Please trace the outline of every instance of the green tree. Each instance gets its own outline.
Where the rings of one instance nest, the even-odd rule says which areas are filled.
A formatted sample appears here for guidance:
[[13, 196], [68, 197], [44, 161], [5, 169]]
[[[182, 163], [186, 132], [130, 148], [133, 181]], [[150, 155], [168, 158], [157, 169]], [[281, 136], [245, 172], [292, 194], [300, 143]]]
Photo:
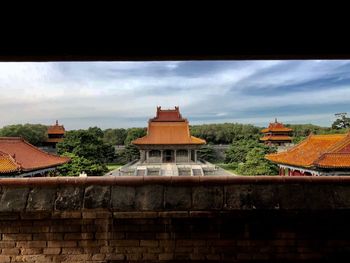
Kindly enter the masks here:
[[197, 153], [199, 158], [205, 160], [209, 162], [213, 162], [216, 161], [216, 154], [212, 146], [208, 144], [209, 145], [205, 145], [200, 148]]
[[108, 172], [108, 169], [106, 165], [90, 160], [87, 159], [83, 157], [80, 157], [72, 153], [65, 153], [61, 155], [64, 156], [71, 158], [70, 162], [57, 167], [57, 173], [59, 173], [55, 175], [62, 176], [79, 176], [80, 173], [84, 172], [89, 176], [101, 176]]
[[123, 150], [121, 154], [123, 158], [126, 162], [130, 162], [136, 160], [140, 158], [140, 154], [139, 150], [135, 145], [129, 144], [127, 145], [126, 145], [124, 150]]
[[23, 138], [30, 143], [37, 146], [41, 146], [43, 143], [47, 138], [47, 126], [39, 124], [18, 124], [14, 125], [11, 125], [5, 126], [1, 129], [0, 130], [0, 136], [9, 137], [21, 137]]
[[136, 146], [132, 144], [132, 141], [138, 138], [145, 136], [147, 132], [146, 133], [147, 129], [145, 128], [131, 128], [127, 130], [127, 135], [124, 142], [125, 146], [125, 149], [118, 154], [118, 161], [122, 161], [126, 163], [140, 158], [140, 154], [139, 150]]
[[269, 152], [273, 152], [275, 149], [272, 147], [270, 147], [258, 142], [257, 140], [251, 139], [245, 139], [234, 141], [233, 142], [227, 150], [226, 152], [226, 156], [225, 163], [241, 163], [246, 161], [246, 157], [249, 151], [256, 147], [264, 149], [264, 151]]
[[190, 127], [192, 135], [206, 140], [207, 143], [220, 144], [229, 144], [233, 141], [244, 139], [257, 139], [259, 136], [259, 132], [261, 128], [249, 124], [227, 123], [221, 124], [215, 124], [195, 125]]
[[278, 173], [278, 166], [265, 159], [266, 152], [263, 148], [259, 147], [255, 147], [249, 151], [246, 157], [246, 161], [245, 163], [241, 163], [239, 164], [237, 169], [236, 170], [238, 174], [245, 175], [277, 175]]
[[104, 135], [103, 131], [99, 128], [95, 126], [96, 127], [89, 127], [87, 131], [97, 137], [102, 139], [104, 136]]
[[63, 141], [57, 144], [57, 151], [60, 155], [66, 152], [72, 153], [77, 156], [86, 158], [86, 159], [100, 163], [105, 163], [113, 161], [115, 157], [115, 151], [113, 146], [103, 141], [103, 134], [102, 130], [96, 127], [94, 127], [87, 130], [76, 130], [67, 132]]
[[104, 131], [104, 136], [103, 138], [104, 142], [114, 145], [123, 145], [127, 135], [127, 130], [125, 129], [108, 129]]
[[147, 129], [145, 128], [131, 128], [127, 130], [127, 135], [125, 139], [124, 143], [126, 146], [130, 144], [131, 144], [132, 141], [138, 138], [145, 136], [147, 133]]
[[229, 164], [232, 167], [238, 167], [234, 170], [239, 174], [244, 175], [272, 175], [276, 174], [278, 170], [276, 165], [265, 159], [265, 154], [273, 153], [277, 151], [277, 147], [273, 147], [260, 143], [254, 139], [241, 139], [243, 140], [234, 141], [226, 152], [226, 158], [225, 162]]
[[332, 125], [332, 129], [340, 129], [349, 128], [350, 126], [350, 118], [347, 117], [347, 113], [340, 113], [335, 115], [339, 118], [337, 118]]
[[316, 125], [310, 124], [297, 124], [289, 125], [291, 124], [286, 124], [285, 126], [293, 129], [293, 137], [306, 137], [310, 135], [311, 133], [314, 134], [320, 134], [325, 130], [330, 128], [325, 127], [321, 127]]

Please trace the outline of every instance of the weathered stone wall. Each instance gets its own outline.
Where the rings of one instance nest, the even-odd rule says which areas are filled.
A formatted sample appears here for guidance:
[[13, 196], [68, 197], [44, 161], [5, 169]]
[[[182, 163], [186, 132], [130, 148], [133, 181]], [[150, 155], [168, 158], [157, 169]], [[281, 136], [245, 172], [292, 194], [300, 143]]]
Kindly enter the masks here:
[[289, 178], [275, 177], [110, 177], [108, 178], [42, 178], [20, 179], [0, 179], [1, 190], [0, 195], [0, 262], [116, 262], [125, 260], [132, 261], [167, 261], [202, 260], [243, 262], [250, 260], [269, 262], [276, 262], [292, 260], [338, 260], [345, 257], [350, 259], [350, 177], [323, 178], [309, 177], [295, 177]]

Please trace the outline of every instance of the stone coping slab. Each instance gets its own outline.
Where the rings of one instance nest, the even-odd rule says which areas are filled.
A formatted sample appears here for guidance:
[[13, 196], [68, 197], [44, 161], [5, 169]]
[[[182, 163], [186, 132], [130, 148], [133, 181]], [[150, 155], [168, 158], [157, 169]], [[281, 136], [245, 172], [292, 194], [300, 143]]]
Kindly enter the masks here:
[[217, 185], [240, 184], [297, 184], [345, 184], [350, 183], [350, 176], [301, 176], [286, 177], [282, 176], [201, 176], [130, 176], [120, 176], [116, 177], [108, 176], [98, 177], [92, 176], [90, 177], [48, 177], [26, 178], [0, 178], [0, 186], [41, 186], [70, 185], [74, 186], [95, 185], [117, 185], [132, 186], [152, 184], [177, 185]]

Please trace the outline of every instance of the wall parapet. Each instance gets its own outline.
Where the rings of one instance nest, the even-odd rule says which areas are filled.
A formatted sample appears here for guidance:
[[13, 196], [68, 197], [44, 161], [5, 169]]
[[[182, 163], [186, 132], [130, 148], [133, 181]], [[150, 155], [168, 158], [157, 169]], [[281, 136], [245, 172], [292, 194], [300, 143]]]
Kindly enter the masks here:
[[168, 177], [148, 176], [142, 177], [127, 176], [123, 177], [102, 177], [68, 178], [63, 177], [47, 178], [12, 178], [0, 179], [0, 212], [71, 211], [78, 211], [88, 209], [106, 209], [112, 212], [165, 211], [207, 211], [268, 210], [282, 211], [297, 210], [339, 210], [350, 209], [350, 177], [280, 177], [270, 176], [248, 177], [228, 177], [224, 176], [210, 177]]
[[87, 177], [42, 177], [20, 178], [0, 178], [0, 186], [30, 186], [79, 185], [123, 185], [128, 186], [152, 184], [196, 185], [233, 184], [267, 184], [287, 184], [300, 183], [305, 184], [309, 183], [314, 184], [322, 184], [326, 183], [339, 184], [345, 184], [350, 183], [350, 176], [324, 176], [320, 177], [316, 176], [254, 176], [185, 176], [182, 177], [178, 176], [107, 176], [103, 177], [99, 176], [91, 176]]
[[350, 177], [285, 177], [139, 177], [132, 176], [128, 177], [40, 178], [0, 179], [0, 262], [89, 262], [93, 263], [130, 262], [200, 262], [204, 261], [221, 262], [318, 262], [325, 259], [329, 262], [338, 262], [343, 258], [350, 259], [350, 229], [348, 225], [350, 218]]

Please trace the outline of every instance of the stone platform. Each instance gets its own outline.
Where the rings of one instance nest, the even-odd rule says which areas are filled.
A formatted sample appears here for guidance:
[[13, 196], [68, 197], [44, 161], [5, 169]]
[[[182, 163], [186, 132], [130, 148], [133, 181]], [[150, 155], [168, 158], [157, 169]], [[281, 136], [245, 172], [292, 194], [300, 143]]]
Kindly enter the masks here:
[[192, 162], [180, 163], [154, 163], [150, 164], [145, 162], [138, 161], [136, 162], [132, 162], [121, 167], [116, 171], [111, 172], [106, 175], [127, 176], [132, 176], [130, 175], [139, 176], [197, 176], [234, 176], [234, 174], [230, 173], [223, 169], [215, 165], [205, 161]]

